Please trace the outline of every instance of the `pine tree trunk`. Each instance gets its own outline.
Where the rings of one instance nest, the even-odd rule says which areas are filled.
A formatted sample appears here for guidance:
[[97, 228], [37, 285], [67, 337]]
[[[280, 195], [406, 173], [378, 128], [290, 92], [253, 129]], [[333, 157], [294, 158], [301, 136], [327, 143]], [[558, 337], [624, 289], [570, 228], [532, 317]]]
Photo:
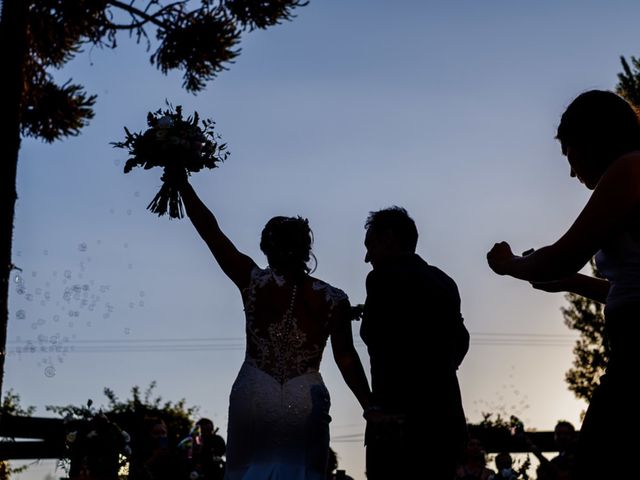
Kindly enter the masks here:
[[21, 100], [24, 82], [24, 66], [27, 53], [27, 15], [30, 1], [24, 0], [3, 0], [0, 21], [0, 59], [0, 66], [5, 85], [0, 91], [0, 104], [2, 108], [0, 115], [0, 323], [0, 396], [3, 385], [8, 319], [8, 297], [12, 266], [11, 255], [15, 202], [17, 198], [16, 187], [16, 178], [18, 155], [20, 144], [20, 124]]

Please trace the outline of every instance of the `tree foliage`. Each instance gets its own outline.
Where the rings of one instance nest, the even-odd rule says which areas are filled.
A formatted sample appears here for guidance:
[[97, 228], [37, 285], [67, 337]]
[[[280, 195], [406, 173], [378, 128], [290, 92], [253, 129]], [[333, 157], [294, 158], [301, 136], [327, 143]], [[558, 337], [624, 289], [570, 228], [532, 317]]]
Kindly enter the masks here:
[[604, 320], [603, 305], [587, 298], [569, 292], [565, 297], [569, 303], [569, 307], [563, 307], [562, 312], [565, 324], [571, 329], [578, 331], [580, 335], [573, 349], [574, 356], [573, 365], [565, 374], [565, 379], [571, 391], [579, 398], [589, 401], [604, 372], [608, 357], [604, 333]]
[[623, 72], [618, 74], [618, 84], [616, 87], [616, 93], [617, 93], [625, 98], [637, 108], [640, 106], [640, 59], [634, 57], [630, 57], [632, 68], [623, 55], [620, 58], [622, 64]]
[[130, 462], [137, 464], [144, 460], [149, 452], [149, 427], [159, 419], [165, 423], [170, 444], [175, 445], [192, 431], [198, 407], [187, 407], [184, 398], [176, 402], [163, 401], [161, 397], [154, 394], [157, 382], [152, 382], [143, 393], [138, 385], [131, 388], [131, 399], [120, 400], [110, 388], [102, 390], [108, 402], [97, 409], [90, 398], [84, 405], [46, 406], [47, 410], [56, 413], [64, 418], [67, 429], [67, 456], [61, 460], [60, 465], [71, 475], [87, 467], [91, 472], [111, 472], [109, 478], [123, 466], [122, 455]]
[[11, 389], [9, 389], [2, 400], [2, 404], [0, 406], [0, 419], [2, 415], [23, 416], [31, 416], [35, 413], [36, 407], [34, 406], [23, 407], [20, 402], [20, 395], [16, 393]]
[[518, 417], [514, 415], [510, 415], [508, 420], [499, 413], [498, 414], [483, 412], [481, 421], [477, 423], [468, 423], [468, 429], [470, 438], [487, 439], [497, 440], [506, 443], [517, 433], [524, 428], [522, 423]]
[[[32, 416], [37, 407], [33, 406], [23, 407], [20, 402], [20, 396], [11, 389], [9, 389], [3, 398], [0, 407], [0, 422], [3, 415], [20, 416]], [[24, 465], [20, 467], [12, 467], [10, 463], [6, 461], [0, 461], [0, 480], [9, 480], [14, 475], [20, 474], [24, 472], [28, 469], [29, 465]], [[0, 443], [5, 440], [0, 438]]]
[[165, 74], [172, 70], [183, 71], [183, 88], [193, 93], [200, 91], [238, 56], [242, 31], [266, 28], [292, 18], [294, 9], [309, 3], [301, 0], [181, 0], [169, 2], [158, 0], [131, 0], [127, 2], [116, 0], [30, 0], [27, 19], [28, 35], [28, 53], [24, 70], [26, 80], [21, 101], [21, 128], [23, 135], [41, 138], [48, 142], [70, 135], [77, 135], [93, 116], [96, 98], [70, 79], [58, 85], [50, 74], [51, 69], [59, 69], [87, 46], [113, 49], [118, 47], [119, 32], [127, 32], [137, 43], [145, 43], [148, 51], [155, 46], [149, 61]]
[[[171, 436], [176, 439], [186, 436], [192, 429], [198, 409], [197, 407], [187, 407], [185, 398], [175, 402], [165, 401], [159, 396], [154, 395], [157, 382], [153, 382], [142, 392], [139, 386], [134, 386], [131, 390], [131, 399], [120, 400], [111, 389], [107, 388], [103, 390], [107, 403], [99, 408], [99, 412], [122, 429], [130, 433], [134, 441], [143, 436], [143, 432], [145, 421], [150, 418], [159, 418], [164, 421]], [[67, 419], [80, 419], [89, 420], [97, 414], [92, 400], [85, 405], [47, 406], [47, 410], [58, 414]]]
[[297, 7], [301, 7], [307, 5], [309, 1], [289, 0], [278, 0], [267, 2], [263, 0], [225, 0], [224, 5], [242, 25], [251, 29], [263, 29], [279, 23], [283, 20], [291, 20], [293, 17], [292, 10]]

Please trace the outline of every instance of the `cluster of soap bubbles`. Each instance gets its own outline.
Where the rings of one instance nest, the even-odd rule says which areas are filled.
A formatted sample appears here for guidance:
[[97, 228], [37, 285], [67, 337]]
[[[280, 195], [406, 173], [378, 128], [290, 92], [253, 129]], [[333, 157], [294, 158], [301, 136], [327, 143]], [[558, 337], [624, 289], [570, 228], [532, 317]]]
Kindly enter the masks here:
[[[7, 341], [7, 355], [16, 355], [21, 359], [39, 357], [38, 366], [42, 366], [45, 377], [54, 377], [56, 373], [56, 366], [63, 363], [67, 355], [74, 351], [74, 344], [81, 339], [87, 328], [99, 322], [112, 321], [115, 314], [119, 311], [118, 319], [124, 317], [121, 302], [112, 300], [111, 287], [108, 283], [97, 282], [91, 272], [92, 258], [89, 254], [93, 248], [97, 250], [102, 243], [99, 239], [92, 248], [85, 241], [77, 245], [78, 262], [76, 266], [57, 269], [44, 273], [40, 270], [24, 271], [16, 268], [13, 273], [10, 303], [11, 309], [10, 322], [16, 322], [16, 329], [23, 334]], [[124, 302], [131, 309], [144, 306], [145, 291], [140, 291]], [[131, 328], [127, 326], [120, 331], [126, 336], [131, 333]], [[43, 250], [42, 255], [50, 260], [49, 250]], [[28, 338], [24, 333], [30, 331], [34, 334]], [[132, 269], [134, 264], [128, 263], [127, 268]], [[21, 252], [17, 251], [15, 256], [22, 257]], [[126, 242], [122, 247], [129, 248]]]
[[512, 415], [522, 419], [526, 423], [530, 420], [526, 417], [526, 413], [530, 408], [529, 400], [527, 395], [522, 393], [516, 386], [516, 379], [515, 368], [512, 364], [507, 379], [507, 383], [503, 383], [493, 399], [479, 399], [472, 402], [473, 408], [473, 412], [469, 412], [475, 417], [481, 418], [481, 414], [488, 413], [499, 415], [504, 419], [509, 419]]

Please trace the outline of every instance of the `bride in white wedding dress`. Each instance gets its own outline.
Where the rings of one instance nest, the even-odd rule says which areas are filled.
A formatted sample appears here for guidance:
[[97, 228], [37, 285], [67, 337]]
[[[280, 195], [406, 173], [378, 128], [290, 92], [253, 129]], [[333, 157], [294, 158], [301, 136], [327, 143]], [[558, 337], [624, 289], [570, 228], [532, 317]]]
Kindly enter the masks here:
[[180, 190], [189, 218], [210, 249], [221, 268], [240, 290], [244, 305], [246, 320], [246, 357], [230, 393], [225, 480], [325, 480], [329, 447], [330, 397], [319, 371], [319, 367], [326, 342], [330, 337], [334, 358], [343, 377], [365, 411], [372, 406], [370, 389], [361, 363], [353, 344], [349, 300], [344, 292], [309, 275], [312, 235], [307, 221], [299, 217], [273, 217], [263, 229], [260, 246], [270, 266], [263, 270], [249, 257], [239, 251], [220, 229], [214, 216], [185, 181]]

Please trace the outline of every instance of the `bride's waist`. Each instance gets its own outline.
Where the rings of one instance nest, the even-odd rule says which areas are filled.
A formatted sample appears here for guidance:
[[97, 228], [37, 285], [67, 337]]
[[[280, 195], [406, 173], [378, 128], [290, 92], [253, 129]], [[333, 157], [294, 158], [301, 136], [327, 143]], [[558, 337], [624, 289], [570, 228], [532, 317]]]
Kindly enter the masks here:
[[319, 364], [314, 362], [292, 368], [291, 366], [279, 365], [264, 359], [255, 358], [247, 353], [241, 370], [257, 370], [259, 373], [267, 375], [280, 383], [285, 383], [295, 379], [306, 379], [311, 382], [318, 383], [323, 383], [322, 377], [319, 371]]

